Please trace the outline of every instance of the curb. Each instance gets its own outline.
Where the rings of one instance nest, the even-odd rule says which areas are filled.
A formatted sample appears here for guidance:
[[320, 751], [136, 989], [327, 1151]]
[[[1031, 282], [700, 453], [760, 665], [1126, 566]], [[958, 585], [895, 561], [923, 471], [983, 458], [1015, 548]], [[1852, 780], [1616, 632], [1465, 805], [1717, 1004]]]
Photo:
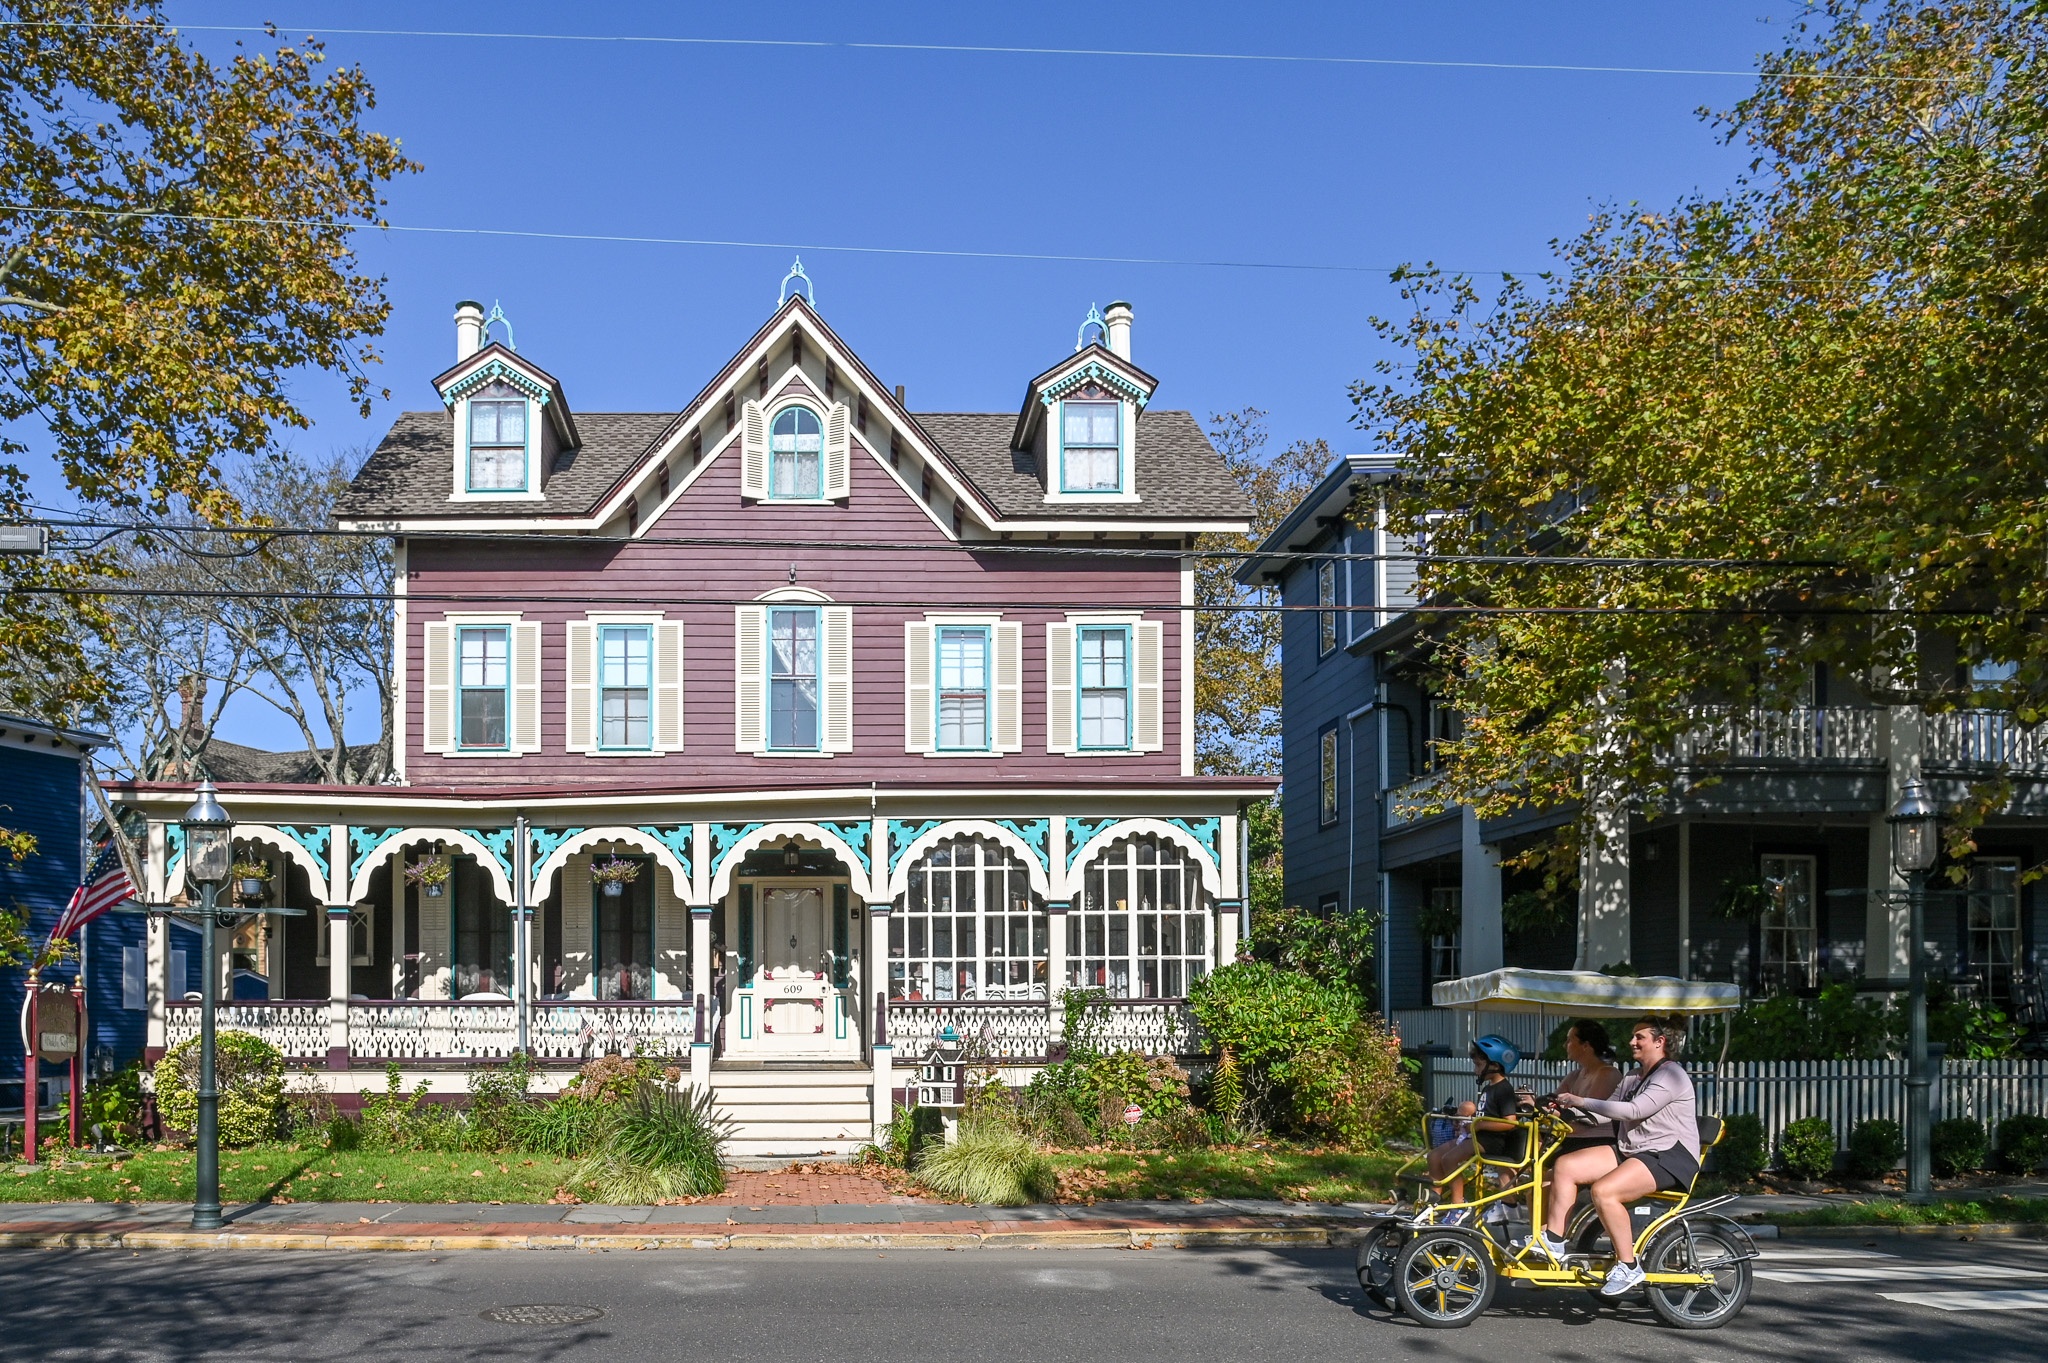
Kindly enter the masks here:
[[1324, 1247], [1348, 1245], [1357, 1237], [1354, 1229], [1340, 1227], [1194, 1228], [936, 1232], [908, 1231], [707, 1234], [702, 1232], [563, 1234], [524, 1233], [438, 1234], [330, 1234], [300, 1231], [0, 1231], [0, 1248], [59, 1249], [338, 1251], [564, 1250], [973, 1249]]
[[[1812, 1226], [1794, 1225], [1770, 1228], [1776, 1239], [1825, 1240], [1879, 1238], [1931, 1238], [1972, 1239], [1983, 1238], [2048, 1239], [2048, 1224], [2030, 1223], [1986, 1223], [1975, 1225], [1877, 1225], [1855, 1226], [1823, 1225]], [[1754, 1234], [1765, 1227], [1744, 1227]]]

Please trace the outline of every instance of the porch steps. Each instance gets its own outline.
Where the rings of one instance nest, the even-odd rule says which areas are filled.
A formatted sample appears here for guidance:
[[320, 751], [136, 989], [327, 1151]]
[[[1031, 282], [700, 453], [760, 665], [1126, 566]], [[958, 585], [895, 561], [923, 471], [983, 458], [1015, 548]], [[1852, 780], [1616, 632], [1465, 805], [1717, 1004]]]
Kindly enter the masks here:
[[740, 1158], [847, 1156], [872, 1139], [869, 1070], [826, 1065], [811, 1069], [779, 1065], [762, 1069], [713, 1067], [712, 1086], [717, 1103], [734, 1124], [735, 1136], [728, 1144], [728, 1154]]

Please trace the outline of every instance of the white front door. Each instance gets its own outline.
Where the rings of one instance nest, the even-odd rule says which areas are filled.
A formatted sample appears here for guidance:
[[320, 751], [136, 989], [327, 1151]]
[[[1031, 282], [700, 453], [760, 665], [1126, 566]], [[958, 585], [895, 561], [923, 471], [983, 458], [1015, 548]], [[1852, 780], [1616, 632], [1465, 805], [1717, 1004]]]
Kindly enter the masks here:
[[859, 1041], [847, 998], [858, 994], [834, 985], [833, 931], [830, 886], [815, 883], [771, 882], [753, 886], [755, 961], [752, 977], [742, 983], [735, 1000], [736, 1028], [728, 1024], [728, 1052], [734, 1056], [827, 1058], [858, 1055]]

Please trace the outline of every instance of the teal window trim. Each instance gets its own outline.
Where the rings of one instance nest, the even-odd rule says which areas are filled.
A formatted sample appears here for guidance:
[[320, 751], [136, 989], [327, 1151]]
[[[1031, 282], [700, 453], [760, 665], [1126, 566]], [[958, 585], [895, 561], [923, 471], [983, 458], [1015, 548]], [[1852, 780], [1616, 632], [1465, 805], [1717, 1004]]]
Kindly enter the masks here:
[[[933, 666], [934, 746], [940, 752], [988, 752], [992, 742], [993, 714], [992, 673], [994, 664], [992, 630], [986, 625], [939, 625], [934, 630]], [[980, 670], [981, 684], [978, 689], [964, 686], [945, 687], [945, 639], [950, 634], [978, 636], [980, 641]], [[981, 742], [972, 744], [945, 742], [944, 708], [948, 696], [965, 696], [977, 693], [981, 696]]]
[[[648, 752], [653, 748], [653, 626], [648, 624], [603, 624], [597, 630], [598, 749], [607, 752]], [[644, 642], [645, 683], [611, 686], [606, 678], [609, 659], [607, 644], [609, 636], [638, 634]], [[627, 693], [639, 691], [643, 700], [642, 719], [646, 734], [645, 740], [638, 743], [613, 743], [605, 740], [608, 727], [607, 704], [611, 692]], [[631, 659], [629, 654], [625, 660], [630, 668]]]
[[[1114, 446], [1117, 472], [1115, 485], [1111, 487], [1074, 487], [1069, 480], [1066, 435], [1066, 410], [1070, 400], [1063, 399], [1057, 404], [1055, 429], [1057, 438], [1059, 483], [1061, 495], [1078, 497], [1097, 496], [1121, 496], [1125, 491], [1125, 472], [1127, 461], [1129, 423], [1123, 401], [1113, 399], [1077, 399], [1071, 401], [1114, 407], [1116, 414], [1117, 438]], [[1091, 444], [1079, 448], [1104, 449], [1111, 447]]]
[[[480, 392], [471, 395], [463, 400], [460, 428], [465, 493], [479, 496], [508, 495], [526, 495], [532, 490], [535, 441], [537, 437], [536, 404], [522, 393], [515, 398], [498, 396], [486, 397]], [[520, 483], [515, 487], [478, 487], [475, 482], [472, 444], [476, 404], [480, 402], [516, 402], [524, 407]]]
[[[1122, 752], [1131, 750], [1133, 737], [1135, 693], [1133, 681], [1134, 657], [1134, 631], [1128, 624], [1081, 624], [1076, 626], [1074, 655], [1076, 664], [1075, 699], [1076, 746], [1079, 750], [1097, 752]], [[1085, 741], [1086, 727], [1086, 698], [1090, 691], [1111, 691], [1119, 688], [1086, 686], [1086, 638], [1089, 633], [1119, 633], [1122, 638], [1122, 691], [1124, 699], [1124, 742], [1116, 744], [1091, 744]]]
[[[768, 750], [776, 752], [822, 752], [823, 705], [823, 647], [822, 612], [817, 607], [770, 604], [767, 611], [766, 648], [766, 697]], [[776, 723], [778, 683], [789, 683], [793, 694], [799, 694], [804, 680], [811, 682], [811, 741], [807, 743], [776, 743]], [[776, 670], [775, 640], [778, 617], [809, 617], [812, 648], [808, 673], [793, 669], [789, 674], [779, 676]], [[793, 639], [792, 662], [798, 656]]]
[[[455, 631], [456, 746], [460, 751], [477, 752], [510, 751], [512, 650], [513, 630], [509, 624], [494, 625], [458, 625]], [[465, 643], [470, 637], [495, 634], [503, 641], [502, 671], [503, 681], [496, 684], [482, 682], [472, 685], [466, 681]], [[468, 694], [499, 692], [502, 740], [496, 743], [474, 743], [466, 741], [466, 712]], [[482, 660], [487, 677], [490, 660], [487, 653]]]
[[[808, 403], [790, 402], [775, 410], [768, 422], [768, 453], [767, 486], [768, 500], [807, 503], [823, 501], [825, 478], [825, 441], [826, 417]], [[791, 412], [803, 412], [816, 423], [818, 444], [815, 467], [816, 489], [808, 492], [783, 490], [778, 484], [775, 445], [777, 427]], [[802, 452], [794, 449], [792, 455]]]

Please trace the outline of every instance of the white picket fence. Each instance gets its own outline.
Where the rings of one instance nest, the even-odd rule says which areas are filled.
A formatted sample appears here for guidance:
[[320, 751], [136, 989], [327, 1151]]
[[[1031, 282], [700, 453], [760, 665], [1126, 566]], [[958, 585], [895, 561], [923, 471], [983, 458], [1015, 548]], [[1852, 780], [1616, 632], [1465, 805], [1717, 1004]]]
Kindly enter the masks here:
[[[1687, 1064], [1695, 1085], [1702, 1115], [1757, 1114], [1773, 1147], [1779, 1134], [1793, 1121], [1809, 1117], [1825, 1117], [1842, 1147], [1857, 1123], [1884, 1117], [1905, 1124], [1907, 1060], [1867, 1061], [1713, 1062]], [[1946, 1060], [1931, 1093], [1935, 1118], [1974, 1117], [1993, 1135], [2000, 1120], [2015, 1114], [2048, 1114], [2048, 1059], [2019, 1060]], [[1472, 1098], [1475, 1086], [1470, 1060], [1457, 1055], [1426, 1057], [1425, 1088], [1431, 1108]], [[1513, 1073], [1516, 1084], [1540, 1091], [1552, 1090], [1571, 1068], [1564, 1062], [1524, 1060]]]

